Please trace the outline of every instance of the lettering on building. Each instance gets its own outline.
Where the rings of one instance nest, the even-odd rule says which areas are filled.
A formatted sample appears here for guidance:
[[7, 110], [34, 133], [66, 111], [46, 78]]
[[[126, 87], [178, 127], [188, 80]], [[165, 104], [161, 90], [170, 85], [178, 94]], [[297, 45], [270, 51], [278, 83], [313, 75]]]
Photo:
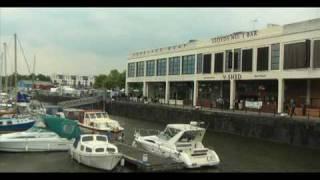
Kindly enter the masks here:
[[223, 78], [223, 79], [228, 80], [237, 80], [242, 79], [242, 78], [241, 74], [231, 74], [225, 75], [224, 73]]
[[266, 77], [266, 75], [254, 75], [254, 77]]
[[223, 42], [231, 40], [243, 39], [250, 38], [257, 36], [257, 31], [252, 31], [248, 32], [239, 32], [231, 34], [232, 35], [222, 36], [214, 38], [211, 39], [212, 43], [216, 43]]

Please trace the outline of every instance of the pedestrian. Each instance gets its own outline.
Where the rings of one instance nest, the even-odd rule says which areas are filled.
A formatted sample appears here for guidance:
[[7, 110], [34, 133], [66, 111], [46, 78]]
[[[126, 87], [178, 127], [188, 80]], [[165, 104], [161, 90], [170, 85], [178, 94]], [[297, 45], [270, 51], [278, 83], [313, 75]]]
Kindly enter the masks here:
[[292, 115], [295, 114], [294, 110], [295, 112], [296, 103], [295, 105], [295, 100], [292, 98], [291, 97], [290, 104], [291, 109], [290, 113], [290, 117], [294, 116]]

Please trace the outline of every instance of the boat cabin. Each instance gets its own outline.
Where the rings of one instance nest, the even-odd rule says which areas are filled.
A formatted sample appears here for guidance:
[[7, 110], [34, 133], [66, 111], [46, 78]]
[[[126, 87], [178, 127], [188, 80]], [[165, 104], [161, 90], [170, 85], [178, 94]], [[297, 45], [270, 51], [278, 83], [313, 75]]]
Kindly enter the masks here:
[[89, 110], [77, 109], [73, 109], [69, 108], [71, 109], [65, 109], [64, 112], [66, 118], [74, 120], [78, 120], [81, 123], [83, 123], [87, 121], [97, 121], [97, 120], [109, 118], [108, 114], [99, 110]]
[[78, 150], [85, 153], [96, 153], [100, 154], [111, 153], [118, 153], [118, 152], [117, 148], [116, 148], [110, 144], [110, 146], [108, 146], [108, 140], [107, 136], [101, 135], [83, 135], [81, 136], [76, 138], [73, 144], [73, 147]]

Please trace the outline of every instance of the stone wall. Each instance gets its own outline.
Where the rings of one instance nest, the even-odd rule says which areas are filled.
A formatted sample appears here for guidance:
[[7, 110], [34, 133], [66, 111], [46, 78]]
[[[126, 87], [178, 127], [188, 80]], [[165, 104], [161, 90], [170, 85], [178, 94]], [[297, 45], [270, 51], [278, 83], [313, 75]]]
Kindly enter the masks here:
[[204, 121], [209, 124], [209, 129], [218, 132], [223, 132], [248, 137], [252, 137], [266, 140], [311, 148], [320, 148], [320, 121], [300, 119], [291, 119], [287, 117], [275, 117], [271, 116], [269, 117], [257, 115], [238, 114], [227, 112], [214, 112], [175, 108], [164, 106], [119, 102], [114, 102], [111, 104], [107, 104], [106, 108], [110, 114], [120, 116], [148, 121], [160, 122], [165, 124], [172, 123], [188, 123], [191, 121]]

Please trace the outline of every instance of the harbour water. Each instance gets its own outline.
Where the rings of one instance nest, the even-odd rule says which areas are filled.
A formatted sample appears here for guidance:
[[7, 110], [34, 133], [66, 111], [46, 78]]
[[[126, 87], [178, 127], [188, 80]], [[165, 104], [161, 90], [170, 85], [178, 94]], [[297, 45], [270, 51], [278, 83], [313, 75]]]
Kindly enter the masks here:
[[[221, 159], [221, 164], [217, 167], [209, 167], [197, 169], [184, 169], [183, 172], [320, 172], [320, 150], [309, 149], [274, 143], [251, 138], [247, 138], [221, 133], [207, 131], [205, 135], [203, 143], [206, 147], [214, 149]], [[67, 152], [35, 153], [6, 153], [0, 152], [0, 172], [105, 172], [100, 170], [95, 169], [78, 164], [76, 161], [72, 160]], [[125, 141], [131, 144], [135, 128], [154, 129], [163, 130], [166, 125], [153, 122], [142, 121], [115, 116], [111, 117], [118, 120], [125, 129]], [[125, 168], [120, 171], [129, 172], [133, 170]]]

